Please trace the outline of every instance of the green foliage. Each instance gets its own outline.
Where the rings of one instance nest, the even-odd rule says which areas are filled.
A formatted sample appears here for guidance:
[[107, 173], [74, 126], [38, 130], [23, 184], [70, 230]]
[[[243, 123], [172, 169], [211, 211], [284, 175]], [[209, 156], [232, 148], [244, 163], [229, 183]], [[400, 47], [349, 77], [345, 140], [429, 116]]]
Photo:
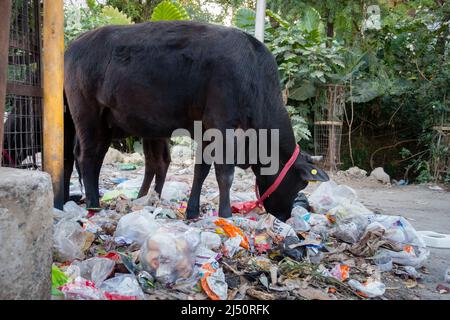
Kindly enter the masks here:
[[296, 141], [299, 141], [303, 139], [308, 141], [311, 137], [311, 133], [308, 128], [308, 124], [304, 117], [302, 117], [297, 109], [291, 106], [286, 106], [288, 112], [290, 117]]
[[150, 21], [174, 20], [191, 20], [186, 10], [180, 5], [176, 2], [164, 1], [156, 6], [151, 16]]
[[105, 6], [104, 8], [103, 6], [101, 13], [102, 17], [104, 20], [105, 24], [124, 25], [128, 24], [132, 24], [132, 20], [125, 14], [121, 12], [116, 8], [109, 6]]

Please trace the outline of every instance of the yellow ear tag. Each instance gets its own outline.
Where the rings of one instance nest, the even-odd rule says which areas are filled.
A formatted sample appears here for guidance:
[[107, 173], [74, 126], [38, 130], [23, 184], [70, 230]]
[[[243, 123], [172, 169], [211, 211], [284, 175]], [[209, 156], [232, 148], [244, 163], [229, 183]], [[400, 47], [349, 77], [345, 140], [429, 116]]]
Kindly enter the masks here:
[[312, 169], [311, 172], [314, 176], [315, 175], [317, 174], [317, 170], [316, 169]]

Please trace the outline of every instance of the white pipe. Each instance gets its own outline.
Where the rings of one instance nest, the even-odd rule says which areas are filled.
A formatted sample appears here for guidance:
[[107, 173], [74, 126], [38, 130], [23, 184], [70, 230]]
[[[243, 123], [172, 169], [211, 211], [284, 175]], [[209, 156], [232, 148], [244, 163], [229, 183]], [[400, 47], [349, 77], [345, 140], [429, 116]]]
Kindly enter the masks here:
[[255, 33], [255, 37], [262, 42], [264, 42], [264, 36], [265, 20], [266, 0], [257, 0], [256, 9], [256, 16]]

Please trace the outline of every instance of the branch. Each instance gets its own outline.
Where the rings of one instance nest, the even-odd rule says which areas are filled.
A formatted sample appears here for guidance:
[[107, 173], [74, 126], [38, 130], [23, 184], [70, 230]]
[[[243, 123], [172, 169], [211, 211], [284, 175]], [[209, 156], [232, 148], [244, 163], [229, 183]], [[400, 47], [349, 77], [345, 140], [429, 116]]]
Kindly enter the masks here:
[[407, 139], [409, 140], [404, 140], [396, 143], [396, 144], [388, 146], [382, 147], [378, 149], [373, 152], [370, 158], [370, 164], [372, 171], [374, 167], [373, 164], [373, 159], [375, 154], [382, 150], [393, 148], [401, 144], [405, 143], [418, 141], [418, 139]]

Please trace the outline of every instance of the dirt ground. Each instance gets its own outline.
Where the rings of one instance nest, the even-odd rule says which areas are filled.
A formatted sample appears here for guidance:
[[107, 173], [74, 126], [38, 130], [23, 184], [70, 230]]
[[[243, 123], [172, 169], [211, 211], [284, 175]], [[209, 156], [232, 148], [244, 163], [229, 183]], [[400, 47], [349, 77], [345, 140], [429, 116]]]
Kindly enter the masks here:
[[[356, 180], [355, 179], [341, 178], [334, 176], [335, 181], [352, 187], [357, 193], [362, 203], [368, 208], [378, 213], [389, 215], [399, 215], [405, 217], [413, 226], [418, 231], [433, 231], [448, 234], [450, 233], [450, 192], [443, 190], [441, 191], [431, 190], [429, 185], [387, 186], [377, 182]], [[429, 271], [429, 274], [424, 274], [422, 279], [418, 281], [418, 286], [412, 289], [407, 289], [400, 279], [398, 283], [393, 283], [391, 286], [399, 289], [392, 289], [391, 294], [399, 299], [407, 298], [418, 299], [431, 299], [450, 300], [450, 294], [440, 294], [436, 289], [437, 284], [444, 284], [443, 280], [445, 271], [450, 267], [450, 249], [430, 248], [430, 255], [425, 264], [425, 268]]]

